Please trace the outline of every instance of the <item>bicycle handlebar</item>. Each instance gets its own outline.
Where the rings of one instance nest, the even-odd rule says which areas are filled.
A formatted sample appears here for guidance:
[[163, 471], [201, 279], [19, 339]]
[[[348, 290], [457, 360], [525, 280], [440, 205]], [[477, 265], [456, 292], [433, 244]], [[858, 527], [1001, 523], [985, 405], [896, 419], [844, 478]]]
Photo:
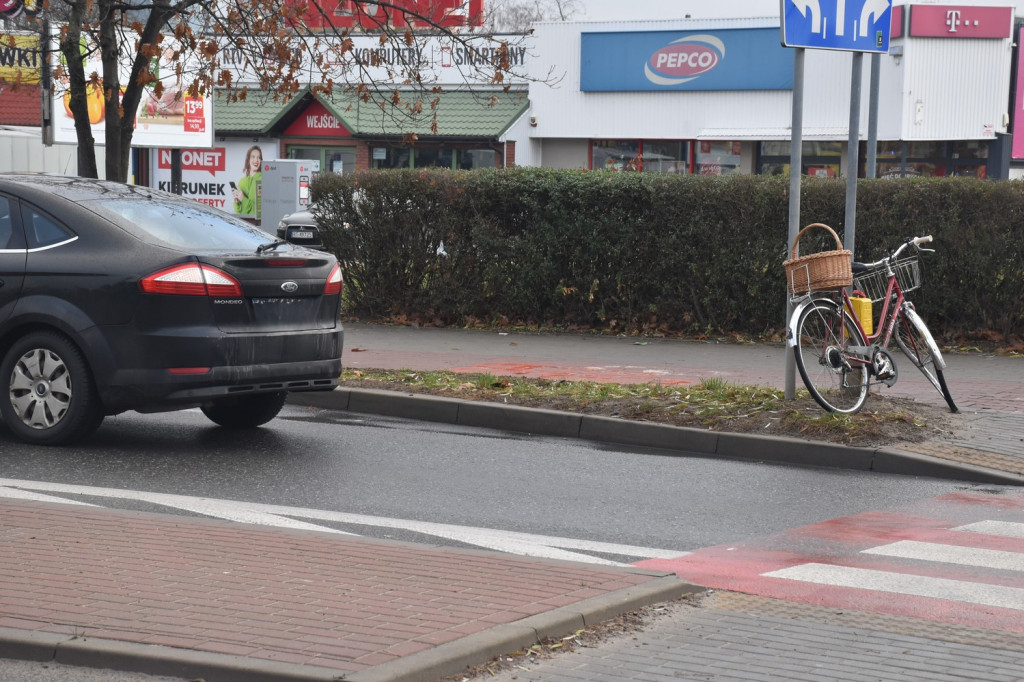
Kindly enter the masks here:
[[922, 244], [932, 243], [933, 239], [933, 235], [931, 235], [909, 238], [894, 251], [890, 255], [875, 262], [863, 264], [869, 270], [895, 261], [903, 250], [909, 246], [912, 245], [920, 251], [926, 251], [933, 252], [933, 249], [925, 249], [921, 248]]

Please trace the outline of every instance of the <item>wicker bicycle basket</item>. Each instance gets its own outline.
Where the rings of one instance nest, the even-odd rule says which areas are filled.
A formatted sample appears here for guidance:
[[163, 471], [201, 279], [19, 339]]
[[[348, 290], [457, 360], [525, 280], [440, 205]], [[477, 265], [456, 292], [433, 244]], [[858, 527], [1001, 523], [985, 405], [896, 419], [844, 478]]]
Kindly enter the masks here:
[[[813, 223], [802, 229], [795, 239], [790, 252], [790, 259], [783, 262], [786, 273], [790, 295], [801, 295], [813, 291], [835, 290], [852, 285], [851, 251], [842, 249], [842, 243], [834, 230], [825, 224]], [[837, 250], [825, 251], [803, 256], [799, 256], [799, 240], [811, 228], [821, 228], [828, 231], [835, 240]]]

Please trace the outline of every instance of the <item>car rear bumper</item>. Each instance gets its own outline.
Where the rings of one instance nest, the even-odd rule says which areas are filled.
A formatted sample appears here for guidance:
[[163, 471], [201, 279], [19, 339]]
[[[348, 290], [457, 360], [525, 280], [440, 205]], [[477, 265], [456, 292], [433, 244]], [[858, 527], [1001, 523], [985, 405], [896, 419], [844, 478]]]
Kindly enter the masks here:
[[343, 330], [339, 324], [337, 329], [253, 335], [210, 333], [209, 328], [171, 331], [139, 335], [137, 331], [123, 334], [120, 328], [95, 329], [100, 340], [93, 339], [88, 347], [109, 349], [105, 356], [91, 358], [98, 390], [106, 412], [111, 414], [128, 410], [147, 412], [198, 404], [215, 398], [246, 393], [329, 390], [337, 386], [342, 367]]

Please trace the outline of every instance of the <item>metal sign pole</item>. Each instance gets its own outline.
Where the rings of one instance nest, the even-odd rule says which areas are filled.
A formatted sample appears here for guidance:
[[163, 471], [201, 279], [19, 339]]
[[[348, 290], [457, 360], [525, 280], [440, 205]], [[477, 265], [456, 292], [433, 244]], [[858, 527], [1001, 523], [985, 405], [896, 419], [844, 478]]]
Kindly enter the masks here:
[[[797, 47], [794, 51], [794, 77], [792, 103], [792, 117], [790, 171], [789, 220], [786, 258], [789, 258], [789, 251], [799, 231], [802, 172], [802, 140], [805, 50]], [[785, 400], [795, 400], [795, 358], [786, 345], [785, 350]], [[794, 308], [789, 298], [787, 284], [786, 311], [786, 320], [783, 327], [788, 328], [788, 321], [792, 314]]]
[[849, 123], [846, 204], [844, 238], [844, 247], [853, 253], [855, 244], [857, 183], [859, 167], [859, 135], [863, 62], [863, 53], [854, 51], [851, 78], [850, 117]]
[[865, 178], [875, 178], [877, 174], [877, 139], [878, 117], [878, 105], [880, 82], [880, 56], [878, 53], [870, 55], [869, 113], [868, 134]]

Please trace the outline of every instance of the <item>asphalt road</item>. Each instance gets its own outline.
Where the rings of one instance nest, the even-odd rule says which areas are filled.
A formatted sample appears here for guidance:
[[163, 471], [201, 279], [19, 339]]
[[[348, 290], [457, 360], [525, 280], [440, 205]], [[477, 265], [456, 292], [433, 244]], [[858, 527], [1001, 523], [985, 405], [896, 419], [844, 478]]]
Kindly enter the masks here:
[[[197, 411], [150, 415], [125, 414], [108, 420], [90, 443], [74, 448], [32, 448], [16, 442], [0, 427], [0, 479], [36, 482], [20, 491], [56, 499], [177, 514], [203, 514], [268, 523], [293, 523], [384, 538], [530, 552], [531, 542], [507, 533], [531, 533], [537, 550], [563, 552], [564, 538], [576, 540], [570, 559], [629, 562], [647, 558], [646, 550], [674, 553], [771, 534], [781, 530], [868, 510], [880, 509], [969, 487], [958, 482], [826, 469], [806, 469], [609, 448], [585, 442], [324, 411], [289, 405], [278, 420], [255, 432], [237, 434], [213, 426]], [[176, 679], [0, 659], [0, 682], [171, 682]]]
[[[21, 445], [0, 430], [0, 478], [46, 482], [358, 514], [367, 517], [444, 524], [456, 528], [489, 529], [681, 551], [742, 540], [862, 511], [886, 508], [966, 487], [956, 482], [827, 469], [807, 469], [615, 449], [585, 442], [324, 411], [290, 406], [267, 428], [240, 434], [214, 427], [197, 411], [150, 415], [126, 414], [107, 420], [92, 442], [77, 448], [35, 448]], [[404, 540], [438, 542], [438, 538], [412, 523], [375, 525], [365, 519], [333, 519], [316, 523], [345, 531]], [[194, 504], [75, 493], [73, 498], [92, 503], [172, 513], [196, 513]], [[477, 542], [446, 531], [444, 541], [459, 545]]]

